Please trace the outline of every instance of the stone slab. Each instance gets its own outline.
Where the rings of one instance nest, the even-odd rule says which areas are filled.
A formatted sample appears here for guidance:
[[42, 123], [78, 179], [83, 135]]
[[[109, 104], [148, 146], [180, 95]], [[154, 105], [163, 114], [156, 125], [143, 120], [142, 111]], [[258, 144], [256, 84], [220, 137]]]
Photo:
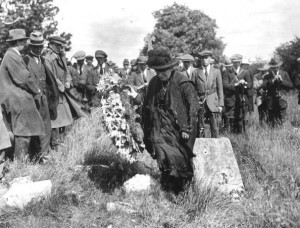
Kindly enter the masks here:
[[11, 185], [10, 189], [0, 198], [0, 208], [2, 209], [8, 207], [15, 207], [21, 209], [22, 209], [29, 203], [34, 199], [36, 200], [40, 200], [41, 198], [49, 196], [51, 194], [52, 184], [50, 180], [44, 180], [46, 181], [30, 182], [20, 182], [22, 183], [15, 182], [15, 183]]
[[225, 193], [234, 194], [243, 192], [244, 190], [243, 182], [235, 156], [229, 138], [221, 138], [216, 139], [212, 138], [197, 138], [194, 147], [194, 153], [196, 156], [193, 160], [194, 167], [194, 171], [196, 183], [202, 186], [210, 186], [217, 187], [221, 192]]
[[9, 133], [3, 121], [3, 117], [1, 112], [1, 108], [0, 110], [0, 150], [5, 149], [11, 147], [11, 143]]

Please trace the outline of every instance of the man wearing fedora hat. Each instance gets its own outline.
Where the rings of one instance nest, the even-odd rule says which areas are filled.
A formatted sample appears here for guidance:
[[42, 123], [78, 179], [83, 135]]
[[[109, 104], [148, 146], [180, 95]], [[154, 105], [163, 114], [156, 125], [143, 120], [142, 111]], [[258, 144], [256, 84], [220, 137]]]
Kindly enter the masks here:
[[21, 29], [14, 29], [9, 31], [9, 37], [6, 41], [9, 43], [10, 47], [5, 54], [0, 69], [0, 104], [4, 109], [5, 118], [6, 118], [10, 126], [10, 130], [14, 136], [14, 155], [15, 159], [22, 159], [30, 154], [29, 148], [31, 139], [34, 136], [45, 135], [45, 127], [41, 116], [37, 108], [38, 105], [33, 98], [41, 96], [41, 91], [36, 84], [33, 77], [27, 67], [21, 56], [20, 51], [22, 51], [27, 41], [28, 37], [26, 37], [25, 30]]
[[278, 125], [282, 124], [286, 122], [287, 97], [289, 89], [293, 88], [293, 85], [289, 77], [288, 73], [280, 69], [282, 62], [279, 61], [272, 58], [268, 64], [269, 68], [270, 66], [269, 74], [265, 76], [263, 81], [262, 88], [267, 91], [267, 97], [268, 119], [268, 123], [272, 126]]
[[[212, 66], [211, 63], [212, 52], [208, 50], [205, 50], [200, 53], [201, 59], [202, 69], [197, 69], [192, 72], [192, 81], [194, 82], [195, 86], [198, 96], [199, 102], [204, 104], [204, 118], [208, 120], [210, 127], [210, 136], [213, 138], [219, 138], [219, 133], [218, 122], [219, 114], [222, 113], [223, 108], [224, 104], [224, 97], [223, 90], [222, 79], [220, 71]], [[208, 131], [205, 131], [205, 137], [209, 137]]]
[[172, 59], [169, 50], [165, 48], [158, 48], [148, 52], [148, 56], [147, 65], [156, 71], [157, 75], [153, 77], [149, 84], [147, 93], [132, 94], [138, 101], [143, 102], [143, 115], [142, 122], [144, 134], [144, 142], [147, 150], [157, 161], [162, 174], [161, 182], [165, 188], [178, 192], [183, 189], [184, 184], [193, 177], [193, 170], [191, 158], [194, 157], [193, 150], [196, 134], [197, 108], [197, 100], [194, 86], [188, 78], [173, 68], [178, 64], [178, 59]]
[[49, 42], [48, 47], [44, 56], [46, 64], [53, 74], [58, 85], [59, 93], [59, 103], [57, 109], [57, 114], [58, 114], [56, 119], [51, 121], [52, 132], [51, 133], [51, 147], [56, 150], [58, 146], [61, 142], [60, 134], [65, 131], [65, 127], [70, 125], [73, 121], [72, 113], [66, 95], [66, 91], [71, 88], [72, 78], [68, 70], [65, 56], [63, 52], [63, 48], [65, 44], [65, 39], [59, 36], [53, 36], [49, 38]]
[[181, 74], [182, 73], [187, 76], [188, 79], [191, 79], [192, 75], [192, 72], [196, 69], [193, 67], [194, 57], [189, 54], [184, 54], [186, 55], [179, 56], [178, 59], [182, 60], [183, 66], [181, 70]]
[[87, 74], [87, 81], [86, 85], [88, 98], [90, 105], [95, 107], [100, 105], [101, 97], [101, 93], [96, 89], [101, 77], [103, 77], [104, 74], [108, 74], [109, 72], [109, 67], [107, 63], [107, 55], [104, 51], [100, 50], [96, 50], [95, 53], [95, 57], [97, 61], [98, 65], [91, 69], [90, 68]]
[[255, 90], [254, 95], [255, 101], [256, 106], [257, 104], [259, 119], [260, 124], [263, 124], [267, 119], [267, 99], [266, 92], [262, 87], [263, 81], [265, 77], [269, 74], [269, 71], [270, 67], [266, 64], [262, 65], [264, 66], [258, 68], [259, 71], [260, 72], [254, 75], [253, 87]]
[[51, 119], [55, 120], [57, 117], [58, 94], [58, 89], [56, 81], [53, 75], [48, 67], [45, 63], [45, 59], [41, 55], [44, 45], [45, 41], [43, 35], [40, 31], [35, 31], [30, 34], [29, 47], [29, 53], [24, 57], [24, 61], [28, 68], [32, 76], [37, 87], [41, 90], [41, 95], [34, 97], [38, 105], [38, 109], [43, 120], [45, 126], [46, 134], [33, 137], [31, 143], [32, 148], [32, 152], [36, 155], [41, 155], [42, 160], [48, 153], [50, 148], [51, 128]]

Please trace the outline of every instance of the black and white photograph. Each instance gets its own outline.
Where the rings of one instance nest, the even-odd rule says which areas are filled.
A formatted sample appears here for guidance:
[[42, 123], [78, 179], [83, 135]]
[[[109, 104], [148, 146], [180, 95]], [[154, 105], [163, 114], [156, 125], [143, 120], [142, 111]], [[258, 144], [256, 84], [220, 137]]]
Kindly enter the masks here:
[[300, 1], [268, 0], [201, 0], [109, 0], [0, 0], [0, 228], [226, 228], [300, 228]]

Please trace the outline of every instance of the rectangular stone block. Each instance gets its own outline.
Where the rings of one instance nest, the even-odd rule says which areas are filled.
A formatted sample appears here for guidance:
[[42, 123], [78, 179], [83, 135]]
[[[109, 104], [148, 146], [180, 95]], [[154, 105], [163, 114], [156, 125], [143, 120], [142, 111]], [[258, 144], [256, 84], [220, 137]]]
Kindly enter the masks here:
[[11, 143], [10, 139], [9, 134], [3, 121], [3, 117], [1, 112], [1, 108], [0, 111], [0, 150], [5, 149], [11, 147]]
[[197, 138], [194, 147], [194, 153], [196, 156], [193, 160], [194, 167], [194, 171], [196, 183], [202, 186], [208, 186], [217, 187], [221, 192], [231, 194], [240, 193], [244, 191], [244, 188], [242, 179], [236, 159], [229, 138], [217, 138], [219, 139], [211, 138]]

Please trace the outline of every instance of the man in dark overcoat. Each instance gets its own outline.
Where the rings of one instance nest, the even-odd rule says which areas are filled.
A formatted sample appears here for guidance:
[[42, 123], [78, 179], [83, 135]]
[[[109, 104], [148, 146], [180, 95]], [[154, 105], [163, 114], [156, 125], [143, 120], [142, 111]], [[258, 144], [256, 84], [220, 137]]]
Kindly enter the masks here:
[[14, 29], [9, 31], [9, 38], [7, 41], [10, 45], [10, 47], [5, 54], [0, 69], [0, 104], [4, 109], [4, 113], [8, 122], [9, 122], [14, 138], [14, 159], [21, 159], [26, 158], [29, 154], [29, 147], [32, 136], [36, 136], [45, 135], [45, 127], [41, 116], [37, 108], [39, 102], [34, 99], [41, 96], [41, 91], [34, 81], [34, 79], [22, 58], [20, 53], [24, 48], [28, 38], [26, 37], [25, 30], [21, 29]]
[[63, 52], [63, 46], [65, 43], [65, 39], [59, 36], [53, 36], [49, 38], [49, 43], [48, 47], [44, 56], [46, 65], [54, 76], [59, 90], [59, 103], [57, 109], [57, 118], [51, 121], [51, 126], [52, 130], [51, 135], [51, 145], [52, 149], [57, 149], [57, 147], [61, 142], [60, 134], [64, 132], [66, 126], [68, 126], [73, 123], [73, 118], [70, 106], [68, 102], [66, 94], [66, 90], [70, 89], [72, 81], [72, 78], [67, 68], [66, 60], [65, 56]]
[[286, 122], [287, 118], [287, 114], [286, 112], [288, 104], [287, 103], [288, 92], [293, 86], [293, 85], [289, 77], [288, 73], [279, 68], [283, 63], [274, 59], [272, 59], [268, 64], [270, 68], [269, 74], [265, 76], [263, 81], [262, 88], [267, 91], [267, 99], [268, 119], [267, 119], [271, 126], [281, 125]]
[[48, 153], [50, 148], [51, 128], [51, 119], [54, 120], [57, 118], [57, 109], [59, 97], [58, 89], [56, 81], [53, 75], [48, 67], [45, 63], [45, 59], [41, 55], [45, 41], [43, 35], [40, 31], [35, 31], [30, 34], [29, 47], [30, 49], [28, 54], [24, 57], [24, 61], [28, 68], [33, 79], [36, 85], [41, 91], [40, 96], [34, 98], [36, 99], [38, 105], [38, 109], [43, 120], [45, 126], [46, 134], [33, 137], [31, 143], [32, 152], [36, 155], [41, 155], [41, 159], [45, 159]]
[[238, 81], [238, 79], [236, 79], [236, 76], [233, 69], [233, 65], [231, 59], [227, 58], [226, 58], [224, 63], [223, 65], [225, 69], [223, 73], [223, 80], [224, 100], [224, 108], [225, 106], [224, 115], [224, 121], [225, 131], [230, 132], [234, 132], [234, 128], [235, 108], [236, 97], [235, 94], [235, 85]]
[[[204, 102], [204, 107], [205, 111], [204, 114], [204, 118], [209, 120], [211, 138], [219, 138], [219, 133], [218, 120], [219, 116], [222, 111], [224, 104], [224, 97], [223, 90], [222, 79], [220, 71], [211, 65], [211, 61], [212, 53], [211, 51], [205, 50], [200, 53], [201, 59], [202, 69], [199, 68], [193, 71], [191, 79], [194, 83], [198, 96], [199, 102]], [[207, 132], [205, 137], [209, 137], [208, 136]]]

